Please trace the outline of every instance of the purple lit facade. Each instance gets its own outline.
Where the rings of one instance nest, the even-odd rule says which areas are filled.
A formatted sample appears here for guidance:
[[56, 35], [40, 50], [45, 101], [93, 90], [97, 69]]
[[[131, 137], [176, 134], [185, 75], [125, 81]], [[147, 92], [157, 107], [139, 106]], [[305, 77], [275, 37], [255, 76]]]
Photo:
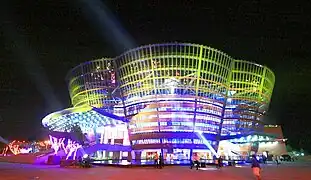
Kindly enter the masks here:
[[[99, 146], [88, 152], [96, 158], [103, 159], [121, 159], [131, 156], [132, 159], [148, 159], [152, 157], [154, 152], [163, 153], [166, 158], [189, 159], [194, 152], [201, 153], [204, 158], [210, 159], [215, 155], [235, 156], [231, 149], [241, 149], [240, 144], [256, 142], [268, 142], [274, 139], [261, 133], [264, 127], [263, 120], [264, 115], [268, 108], [274, 84], [274, 76], [272, 71], [264, 66], [245, 61], [233, 59], [228, 55], [212, 48], [200, 45], [180, 43], [149, 45], [127, 51], [116, 58], [96, 60], [84, 63], [71, 70], [67, 77], [68, 85], [73, 107], [65, 110], [53, 113], [43, 119], [43, 125], [53, 131], [67, 132], [70, 124], [78, 124], [87, 135], [91, 144], [100, 144], [108, 146]], [[112, 147], [113, 146], [120, 147], [120, 150]]]

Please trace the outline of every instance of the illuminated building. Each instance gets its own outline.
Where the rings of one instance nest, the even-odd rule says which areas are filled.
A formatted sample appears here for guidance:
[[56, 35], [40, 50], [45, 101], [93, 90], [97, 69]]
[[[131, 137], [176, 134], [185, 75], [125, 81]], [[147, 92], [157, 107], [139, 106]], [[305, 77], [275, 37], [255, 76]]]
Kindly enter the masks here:
[[[188, 160], [193, 152], [199, 152], [217, 155], [214, 149], [225, 152], [222, 143], [236, 144], [239, 139], [257, 137], [256, 143], [259, 137], [265, 138], [264, 141], [272, 141], [265, 135], [261, 135], [264, 129], [263, 119], [269, 105], [274, 85], [275, 78], [273, 72], [265, 66], [242, 60], [237, 60], [222, 52], [212, 48], [201, 45], [181, 43], [172, 43], [170, 44], [158, 44], [144, 46], [129, 50], [114, 58], [99, 59], [81, 64], [70, 71], [67, 77], [68, 85], [73, 107], [65, 110], [50, 114], [42, 120], [43, 125], [54, 131], [68, 131], [71, 124], [78, 123], [85, 134], [97, 144], [103, 144], [131, 146], [131, 155], [137, 158], [148, 158], [153, 152], [158, 151], [164, 154], [183, 154]], [[110, 157], [115, 156], [115, 152], [109, 152], [109, 149], [98, 149], [101, 157]], [[128, 152], [120, 151], [119, 157], [129, 156]]]
[[258, 152], [260, 153], [265, 152], [269, 152], [270, 154], [274, 154], [279, 155], [288, 154], [286, 146], [286, 141], [288, 140], [284, 138], [281, 126], [277, 125], [266, 125], [264, 128], [264, 133], [274, 135], [275, 139], [274, 138], [274, 142], [267, 143], [263, 143], [259, 145]]

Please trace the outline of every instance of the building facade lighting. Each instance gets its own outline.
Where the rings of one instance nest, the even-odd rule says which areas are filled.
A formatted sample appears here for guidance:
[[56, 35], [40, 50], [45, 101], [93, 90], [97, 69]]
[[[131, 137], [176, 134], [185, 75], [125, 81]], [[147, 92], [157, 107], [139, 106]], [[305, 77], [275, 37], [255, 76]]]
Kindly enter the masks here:
[[[232, 136], [244, 134], [248, 137], [238, 138], [233, 143], [240, 143], [256, 141], [267, 141], [261, 137], [251, 135], [263, 131], [264, 125], [263, 120], [265, 113], [268, 109], [275, 81], [274, 73], [267, 67], [251, 62], [236, 59], [218, 50], [201, 45], [185, 43], [170, 43], [166, 44], [156, 44], [144, 46], [129, 50], [114, 58], [105, 58], [83, 63], [71, 70], [66, 77], [73, 108], [50, 114], [43, 121], [43, 125], [55, 131], [65, 131], [69, 124], [78, 123], [84, 133], [92, 133], [96, 136], [96, 128], [125, 124], [128, 128], [128, 136], [134, 152], [146, 149], [157, 149], [171, 151], [170, 149], [186, 149], [182, 152], [191, 152], [196, 149], [209, 149], [217, 154], [216, 149], [220, 140]], [[60, 148], [58, 143], [54, 143], [54, 149]]]

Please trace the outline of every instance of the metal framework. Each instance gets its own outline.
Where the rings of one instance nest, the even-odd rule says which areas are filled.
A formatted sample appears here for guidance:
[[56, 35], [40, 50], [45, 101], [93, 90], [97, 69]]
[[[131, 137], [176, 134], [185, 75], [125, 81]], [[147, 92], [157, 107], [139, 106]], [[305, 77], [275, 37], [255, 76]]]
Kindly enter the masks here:
[[95, 107], [104, 107], [108, 110], [110, 110], [121, 101], [117, 97], [120, 95], [116, 95], [116, 89], [117, 89], [114, 69], [113, 64], [113, 59], [109, 58], [104, 58], [100, 59], [83, 63], [76, 67], [71, 70], [68, 74], [66, 78], [68, 83], [68, 87], [73, 106], [76, 107], [85, 105], [89, 105]]
[[85, 133], [93, 132], [96, 128], [106, 126], [113, 126], [119, 124], [124, 124], [126, 123], [124, 119], [120, 118], [119, 117], [112, 114], [107, 113], [103, 113], [97, 110], [98, 109], [87, 105], [85, 106], [75, 107], [62, 110], [63, 111], [58, 111], [50, 114], [44, 118], [43, 117], [42, 123], [44, 127], [48, 127], [50, 130], [60, 132], [68, 132], [72, 129], [70, 129], [73, 125], [78, 124], [81, 128], [81, 130]]
[[[273, 72], [267, 67], [254, 63], [242, 60], [236, 60], [221, 51], [201, 45], [185, 43], [169, 43], [148, 45], [129, 50], [114, 59], [100, 59], [81, 64], [70, 71], [67, 78], [71, 100], [74, 107], [89, 105], [129, 119], [129, 129], [133, 145], [148, 137], [154, 140], [147, 143], [160, 144], [172, 142], [172, 138], [168, 137], [167, 133], [180, 133], [181, 139], [186, 139], [191, 133], [196, 132], [218, 136], [218, 140], [222, 136], [256, 132], [263, 130], [263, 117], [268, 108], [274, 85], [275, 78]], [[189, 144], [196, 144], [194, 138], [190, 139]]]
[[241, 60], [234, 60], [234, 63], [230, 79], [228, 80], [230, 84], [227, 105], [225, 110], [224, 119], [224, 127], [242, 133], [246, 131], [259, 131], [263, 130], [263, 118], [265, 113], [268, 109], [269, 104], [271, 97], [274, 85], [275, 78], [273, 72], [266, 67], [258, 64]]

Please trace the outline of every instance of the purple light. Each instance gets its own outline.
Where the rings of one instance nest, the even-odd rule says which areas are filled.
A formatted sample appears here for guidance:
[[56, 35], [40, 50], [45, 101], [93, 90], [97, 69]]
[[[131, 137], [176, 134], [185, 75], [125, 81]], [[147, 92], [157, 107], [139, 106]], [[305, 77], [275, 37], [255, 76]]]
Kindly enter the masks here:
[[69, 157], [73, 157], [73, 161], [74, 160], [76, 159], [76, 155], [78, 150], [79, 149], [83, 147], [79, 144], [75, 142], [70, 140], [71, 139], [68, 139], [68, 143], [66, 147], [66, 149], [69, 149], [69, 152], [67, 154], [66, 161]]
[[63, 149], [67, 155], [66, 149], [64, 143], [65, 138], [57, 138], [50, 135], [49, 135], [51, 146], [54, 150], [54, 154], [56, 155], [60, 149]]
[[50, 135], [49, 136], [51, 145], [54, 150], [54, 154], [57, 155], [57, 154], [60, 150], [64, 150], [64, 151], [66, 155], [66, 160], [70, 158], [68, 157], [73, 157], [73, 161], [74, 160], [76, 159], [77, 151], [80, 149], [82, 149], [82, 147], [83, 146], [76, 142], [71, 140], [72, 139], [67, 139], [67, 143], [65, 146], [65, 138], [57, 138]]

